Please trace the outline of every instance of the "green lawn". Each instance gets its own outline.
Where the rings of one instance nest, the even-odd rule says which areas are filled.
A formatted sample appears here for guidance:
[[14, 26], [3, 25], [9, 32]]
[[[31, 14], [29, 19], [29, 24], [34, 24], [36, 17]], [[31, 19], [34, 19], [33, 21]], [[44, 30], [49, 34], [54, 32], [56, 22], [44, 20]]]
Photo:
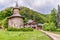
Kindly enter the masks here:
[[11, 31], [4, 31], [0, 30], [0, 40], [52, 40], [50, 38], [41, 32], [36, 30], [33, 32], [19, 32], [13, 31], [15, 32]]

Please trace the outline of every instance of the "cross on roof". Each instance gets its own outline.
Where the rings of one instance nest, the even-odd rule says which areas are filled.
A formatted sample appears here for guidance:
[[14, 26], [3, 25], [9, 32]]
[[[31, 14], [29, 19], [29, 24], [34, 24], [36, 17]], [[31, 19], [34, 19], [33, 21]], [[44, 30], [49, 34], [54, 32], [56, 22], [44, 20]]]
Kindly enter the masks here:
[[18, 7], [18, 0], [16, 0], [16, 7]]

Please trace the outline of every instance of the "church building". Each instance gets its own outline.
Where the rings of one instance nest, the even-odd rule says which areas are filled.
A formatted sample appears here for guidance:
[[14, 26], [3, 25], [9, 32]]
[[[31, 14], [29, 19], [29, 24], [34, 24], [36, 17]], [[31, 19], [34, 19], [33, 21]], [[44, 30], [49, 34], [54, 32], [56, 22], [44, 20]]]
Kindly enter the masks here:
[[16, 1], [16, 5], [13, 9], [13, 15], [9, 17], [8, 18], [8, 27], [18, 28], [22, 28], [25, 27], [23, 28], [30, 27], [34, 29], [42, 29], [42, 25], [38, 25], [37, 21], [35, 20], [28, 20], [28, 21], [25, 25], [24, 22], [24, 17], [21, 16], [19, 12], [20, 9], [17, 2]]
[[24, 20], [23, 22], [24, 17], [21, 16], [19, 12], [20, 9], [17, 2], [16, 1], [16, 5], [13, 9], [13, 15], [9, 17], [8, 18], [8, 27], [20, 28], [22, 28], [24, 25]]

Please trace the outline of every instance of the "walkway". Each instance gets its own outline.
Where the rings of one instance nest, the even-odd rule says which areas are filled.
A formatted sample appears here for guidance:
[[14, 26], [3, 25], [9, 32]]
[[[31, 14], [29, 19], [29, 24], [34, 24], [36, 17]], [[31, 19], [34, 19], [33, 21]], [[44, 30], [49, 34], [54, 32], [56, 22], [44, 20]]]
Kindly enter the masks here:
[[60, 35], [58, 34], [53, 33], [49, 32], [48, 32], [41, 30], [41, 31], [45, 33], [55, 40], [60, 40]]

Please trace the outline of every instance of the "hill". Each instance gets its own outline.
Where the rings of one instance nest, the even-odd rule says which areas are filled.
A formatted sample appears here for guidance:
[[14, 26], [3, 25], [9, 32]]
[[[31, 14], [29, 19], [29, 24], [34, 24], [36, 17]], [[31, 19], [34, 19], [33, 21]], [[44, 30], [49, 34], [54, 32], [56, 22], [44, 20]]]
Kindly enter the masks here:
[[[43, 14], [30, 9], [26, 7], [20, 7], [20, 12], [19, 12], [23, 17], [24, 15], [25, 20], [24, 18], [24, 23], [26, 23], [29, 19], [33, 19], [34, 21], [34, 19], [39, 23], [49, 23], [49, 24], [53, 22], [56, 26], [56, 9], [51, 10], [51, 14]], [[8, 22], [8, 19], [7, 18], [13, 14], [13, 8], [11, 6], [10, 8], [6, 8], [5, 10], [0, 11], [0, 27], [8, 27], [7, 23], [8, 24], [7, 20]]]
[[[43, 23], [47, 21], [46, 19], [46, 15], [43, 14], [32, 10], [28, 8], [24, 7], [20, 7], [20, 14], [25, 17], [25, 20], [24, 21], [26, 22], [30, 19], [34, 19], [39, 23]], [[5, 19], [7, 17], [11, 16], [13, 13], [13, 8], [11, 6], [10, 8], [6, 8], [6, 9], [1, 11], [0, 14], [0, 21]]]

